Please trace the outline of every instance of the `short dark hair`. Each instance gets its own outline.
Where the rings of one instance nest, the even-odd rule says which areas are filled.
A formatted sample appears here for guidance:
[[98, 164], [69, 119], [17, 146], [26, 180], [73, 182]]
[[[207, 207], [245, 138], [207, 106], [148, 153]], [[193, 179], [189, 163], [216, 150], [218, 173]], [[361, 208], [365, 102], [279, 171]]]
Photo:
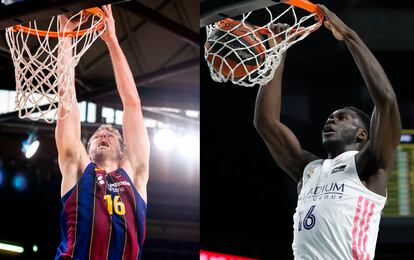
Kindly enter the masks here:
[[342, 109], [350, 110], [356, 113], [362, 123], [362, 125], [368, 133], [368, 137], [369, 136], [370, 130], [370, 120], [371, 120], [370, 116], [361, 110], [353, 106], [347, 106]]

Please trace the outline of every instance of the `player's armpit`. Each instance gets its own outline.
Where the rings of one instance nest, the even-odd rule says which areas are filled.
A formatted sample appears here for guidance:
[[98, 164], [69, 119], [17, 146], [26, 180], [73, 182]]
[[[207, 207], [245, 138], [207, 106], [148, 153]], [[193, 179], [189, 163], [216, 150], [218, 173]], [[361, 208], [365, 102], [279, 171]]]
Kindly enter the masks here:
[[275, 119], [273, 122], [267, 121], [255, 125], [258, 131], [272, 155], [273, 158], [280, 168], [290, 175], [294, 180], [295, 182], [299, 182], [303, 174], [304, 169], [308, 163], [320, 158], [303, 149], [297, 138], [290, 129], [280, 122]]

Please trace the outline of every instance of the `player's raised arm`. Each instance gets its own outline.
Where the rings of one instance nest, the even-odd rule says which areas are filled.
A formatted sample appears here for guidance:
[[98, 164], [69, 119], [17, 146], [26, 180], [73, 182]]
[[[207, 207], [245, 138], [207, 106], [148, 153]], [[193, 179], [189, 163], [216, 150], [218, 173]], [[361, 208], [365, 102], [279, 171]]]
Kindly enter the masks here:
[[[125, 162], [128, 166], [128, 160], [132, 168], [131, 174], [127, 171], [131, 176], [135, 186], [141, 195], [146, 201], [146, 186], [148, 179], [148, 170], [150, 146], [146, 126], [145, 128], [141, 107], [141, 103], [133, 76], [125, 56], [120, 46], [116, 36], [115, 23], [112, 14], [111, 6], [108, 5], [103, 7], [103, 9], [108, 17], [107, 22], [107, 29], [101, 36], [108, 47], [113, 65], [118, 92], [121, 98], [124, 110], [123, 119], [123, 133], [126, 145], [126, 160]], [[124, 165], [122, 167], [129, 167]]]
[[[315, 155], [303, 150], [297, 138], [287, 126], [280, 122], [281, 98], [282, 78], [284, 67], [285, 54], [282, 58], [283, 59], [280, 65], [276, 70], [274, 77], [268, 84], [261, 86], [257, 96], [255, 110], [254, 125], [266, 144], [277, 164], [297, 182], [299, 182], [302, 176], [306, 164], [313, 160], [318, 159]], [[275, 32], [277, 33], [284, 29], [285, 25], [281, 25], [279, 24], [274, 27]]]
[[[81, 141], [81, 128], [79, 111], [76, 96], [75, 86], [68, 83], [68, 77], [74, 77], [74, 68], [69, 72], [64, 70], [64, 64], [68, 62], [72, 58], [71, 47], [72, 42], [68, 37], [59, 48], [59, 56], [61, 59], [61, 63], [58, 63], [58, 84], [59, 93], [66, 92], [72, 92], [75, 98], [72, 101], [69, 114], [59, 102], [58, 109], [58, 114], [55, 132], [55, 140], [57, 145], [59, 166], [62, 174], [62, 179], [61, 194], [62, 196], [71, 188], [76, 184], [78, 176], [83, 170], [88, 160], [88, 156], [84, 147]], [[65, 15], [59, 15], [59, 21], [61, 25], [61, 30], [71, 31], [77, 25], [73, 23], [69, 23], [66, 27], [64, 26], [67, 22], [67, 19]]]
[[[362, 170], [360, 174], [364, 174], [366, 179], [369, 176], [384, 171], [386, 175], [390, 174], [394, 150], [400, 142], [401, 123], [399, 111], [395, 93], [392, 86], [380, 64], [368, 48], [360, 38], [357, 33], [344, 24], [337, 16], [322, 5], [318, 5], [326, 19], [325, 26], [332, 31], [337, 39], [345, 42], [349, 49], [362, 75], [375, 106], [371, 117], [370, 132], [371, 136], [368, 145], [363, 149], [358, 157], [360, 161], [358, 168]], [[385, 185], [383, 185], [383, 192], [385, 195]]]

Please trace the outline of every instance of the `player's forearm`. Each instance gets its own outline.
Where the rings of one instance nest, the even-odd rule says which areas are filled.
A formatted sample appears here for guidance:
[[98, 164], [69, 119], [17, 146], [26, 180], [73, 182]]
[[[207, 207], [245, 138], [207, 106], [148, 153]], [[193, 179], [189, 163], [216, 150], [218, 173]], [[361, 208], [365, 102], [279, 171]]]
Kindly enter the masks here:
[[[62, 96], [64, 92], [74, 92], [76, 98], [76, 91], [74, 91], [74, 84], [66, 84], [70, 82], [74, 83], [74, 68], [67, 65], [71, 62], [72, 56], [72, 42], [70, 37], [64, 37], [66, 38], [59, 39], [60, 43], [58, 49], [57, 76], [58, 74], [58, 85], [59, 95]], [[59, 108], [61, 105], [59, 102]]]
[[62, 119], [58, 118], [56, 122], [55, 136], [56, 142], [57, 140], [58, 145], [62, 145], [62, 147], [71, 147], [75, 141], [81, 140], [81, 128], [79, 111], [78, 107], [73, 107], [70, 112], [66, 117]]
[[257, 95], [255, 107], [255, 115], [254, 122], [257, 127], [264, 121], [269, 120], [280, 120], [281, 100], [282, 76], [284, 68], [284, 61], [282, 61], [280, 65], [276, 70], [274, 78], [267, 84], [263, 86], [261, 86]]
[[140, 106], [140, 100], [134, 79], [126, 58], [117, 40], [115, 38], [114, 40], [108, 41], [107, 44], [110, 54], [112, 60], [117, 88], [123, 104], [124, 108], [129, 105], [136, 105]]
[[373, 100], [375, 105], [378, 106], [387, 102], [391, 102], [395, 101], [395, 94], [393, 90], [392, 86], [383, 69], [379, 62], [358, 35], [354, 31], [350, 30], [350, 32], [345, 35], [345, 41], [356, 63], [367, 86], [369, 92]]
[[[58, 105], [58, 115], [56, 129], [56, 140], [65, 146], [65, 143], [70, 146], [75, 141], [80, 140], [80, 118], [75, 89], [74, 82], [75, 75], [74, 68], [70, 68], [66, 65], [71, 62], [72, 56], [72, 42], [70, 37], [66, 37], [61, 43], [58, 50], [58, 56], [60, 60], [58, 63], [58, 88], [61, 99]], [[70, 112], [67, 112], [65, 106], [62, 105], [64, 101], [70, 108]], [[69, 98], [73, 95], [73, 99]], [[71, 105], [67, 103], [71, 101]]]

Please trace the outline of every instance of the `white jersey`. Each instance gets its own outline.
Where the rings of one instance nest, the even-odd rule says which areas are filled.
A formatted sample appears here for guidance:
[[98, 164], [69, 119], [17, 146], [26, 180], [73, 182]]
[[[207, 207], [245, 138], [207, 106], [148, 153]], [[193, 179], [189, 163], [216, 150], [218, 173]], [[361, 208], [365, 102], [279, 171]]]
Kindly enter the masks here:
[[292, 246], [295, 259], [353, 259], [373, 259], [374, 257], [381, 213], [386, 201], [386, 198], [367, 189], [360, 180], [356, 170], [355, 155], [359, 151], [347, 151], [333, 159], [319, 160], [312, 161], [305, 167], [302, 179], [302, 185], [294, 217], [294, 240]]

